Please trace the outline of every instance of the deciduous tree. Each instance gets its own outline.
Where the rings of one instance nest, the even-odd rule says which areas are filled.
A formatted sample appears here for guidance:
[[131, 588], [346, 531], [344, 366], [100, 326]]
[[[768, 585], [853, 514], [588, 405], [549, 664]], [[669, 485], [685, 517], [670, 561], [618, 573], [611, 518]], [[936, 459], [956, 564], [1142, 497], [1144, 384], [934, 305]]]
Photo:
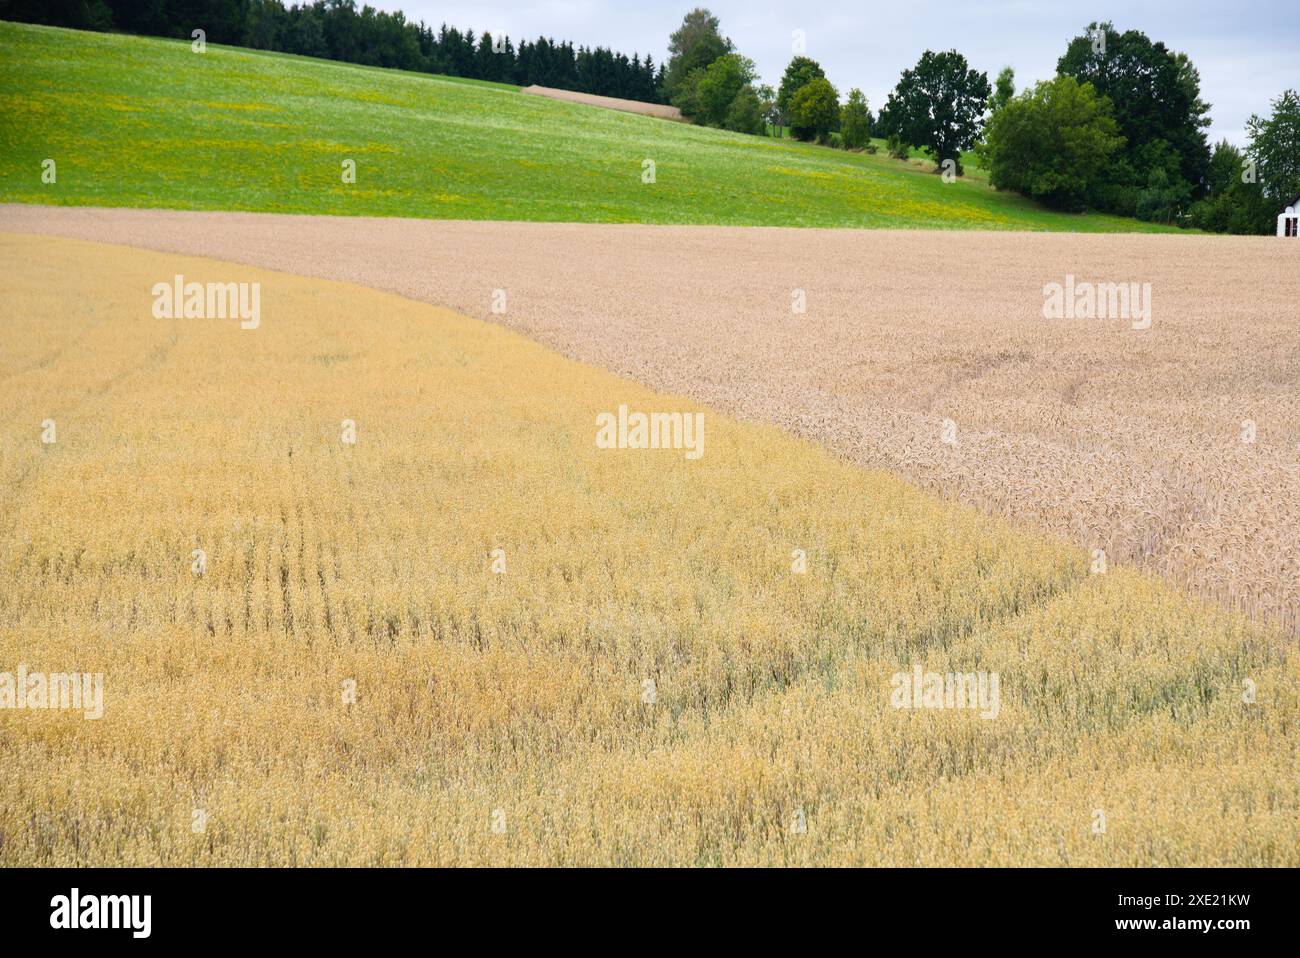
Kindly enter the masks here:
[[731, 41], [721, 35], [719, 19], [705, 8], [695, 8], [686, 14], [680, 27], [671, 34], [668, 47], [670, 56], [667, 62], [664, 81], [665, 96], [674, 103], [680, 87], [694, 71], [707, 69], [716, 59], [734, 50]]
[[838, 93], [828, 80], [822, 77], [813, 80], [798, 89], [792, 98], [790, 107], [792, 131], [801, 139], [815, 139], [823, 143], [829, 138], [829, 134], [839, 126], [840, 112]]
[[1109, 158], [1124, 145], [1106, 99], [1099, 97], [1090, 84], [1080, 84], [1072, 77], [1065, 76], [1041, 83], [1008, 101], [990, 120], [980, 152], [994, 187], [1018, 192], [1059, 209], [1082, 210], [1092, 182], [1102, 173]]
[[847, 100], [841, 111], [841, 132], [844, 148], [849, 149], [859, 149], [867, 145], [871, 134], [871, 116], [866, 98], [860, 89], [854, 87], [849, 93]]
[[915, 67], [904, 71], [881, 112], [880, 124], [884, 132], [911, 146], [928, 148], [938, 168], [946, 160], [953, 159], [959, 176], [962, 171], [960, 153], [971, 147], [980, 133], [981, 122], [991, 91], [986, 74], [970, 68], [964, 56], [954, 50], [938, 53], [926, 50]]

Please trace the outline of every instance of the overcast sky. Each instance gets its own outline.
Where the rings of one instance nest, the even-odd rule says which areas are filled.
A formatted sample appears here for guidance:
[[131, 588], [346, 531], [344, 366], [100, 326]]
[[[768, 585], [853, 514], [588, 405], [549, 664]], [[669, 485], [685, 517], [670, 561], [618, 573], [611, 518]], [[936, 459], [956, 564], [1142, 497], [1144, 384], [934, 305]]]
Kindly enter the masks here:
[[[1300, 87], [1300, 0], [1261, 0], [1250, 4], [1216, 0], [1075, 0], [992, 0], [983, 3], [954, 0], [905, 0], [883, 4], [844, 0], [713, 0], [707, 3], [740, 52], [754, 59], [764, 80], [776, 86], [791, 55], [792, 31], [805, 31], [808, 55], [819, 61], [843, 96], [854, 85], [863, 89], [875, 113], [905, 67], [913, 65], [924, 49], [957, 49], [991, 80], [1005, 64], [1015, 68], [1018, 88], [1051, 75], [1070, 38], [1083, 32], [1089, 20], [1112, 20], [1118, 30], [1136, 28], [1173, 49], [1187, 53], [1200, 72], [1203, 98], [1211, 105], [1211, 142], [1225, 137], [1241, 146], [1247, 116], [1268, 111], [1269, 101], [1287, 88]], [[666, 54], [667, 38], [694, 3], [690, 0], [432, 0], [371, 0], [371, 5], [388, 10], [404, 10], [409, 19], [508, 34], [513, 40], [543, 35], [589, 46], [603, 45], [628, 54], [650, 52], [658, 63]]]

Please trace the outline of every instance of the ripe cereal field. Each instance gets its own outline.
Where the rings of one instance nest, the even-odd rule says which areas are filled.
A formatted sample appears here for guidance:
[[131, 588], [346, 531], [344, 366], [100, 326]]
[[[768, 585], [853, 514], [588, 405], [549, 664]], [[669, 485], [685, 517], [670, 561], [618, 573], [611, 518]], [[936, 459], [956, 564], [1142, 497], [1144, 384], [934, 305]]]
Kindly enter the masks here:
[[[577, 224], [430, 223], [409, 220], [54, 209], [0, 206], [0, 228], [58, 234], [216, 257], [301, 274], [352, 281], [502, 323], [572, 357], [727, 412], [817, 441], [851, 462], [890, 471], [933, 491], [1160, 576], [1184, 589], [1296, 634], [1300, 626], [1300, 399], [1300, 249], [1262, 237], [1073, 236], [907, 231], [796, 230]], [[1071, 278], [1148, 283], [1149, 328], [1134, 330], [1132, 319], [1044, 319], [1044, 288]], [[496, 289], [509, 292], [506, 312], [491, 309]]]
[[[0, 862], [6, 865], [753, 864], [1300, 865], [1299, 697], [1294, 645], [1284, 635], [1120, 565], [1094, 574], [1087, 551], [835, 458], [813, 444], [559, 356], [507, 329], [376, 290], [223, 262], [59, 238], [0, 234], [0, 400], [10, 412], [0, 427], [0, 662], [103, 673], [102, 718], [54, 710], [0, 711]], [[599, 417], [623, 407], [703, 415], [703, 455], [691, 460], [679, 449], [601, 449], [593, 439]], [[159, 318], [149, 290], [178, 274], [197, 282], [260, 284], [260, 320]], [[916, 670], [1000, 675], [1000, 696], [983, 710], [897, 707], [898, 677]]]

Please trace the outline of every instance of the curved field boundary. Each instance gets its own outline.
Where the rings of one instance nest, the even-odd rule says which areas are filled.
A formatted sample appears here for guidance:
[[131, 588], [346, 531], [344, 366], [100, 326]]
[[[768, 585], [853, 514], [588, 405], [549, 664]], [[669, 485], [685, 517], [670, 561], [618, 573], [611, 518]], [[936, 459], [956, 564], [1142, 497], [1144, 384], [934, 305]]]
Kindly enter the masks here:
[[[1300, 290], [1296, 248], [1269, 238], [1007, 234], [434, 222], [406, 220], [12, 207], [0, 207], [0, 228], [53, 233], [196, 254], [373, 286], [517, 328], [560, 352], [740, 416], [817, 440], [854, 463], [892, 470], [911, 481], [1069, 540], [1116, 563], [1130, 563], [1294, 632], [1300, 621], [1300, 334], [1293, 317]], [[1079, 281], [1151, 283], [1152, 325], [1139, 331], [1128, 320], [1044, 319], [1044, 286]]]
[[[91, 721], [69, 710], [0, 709], [0, 863], [7, 865], [793, 864], [994, 865], [1297, 865], [1300, 783], [1295, 771], [1300, 674], [1278, 638], [1122, 568], [1091, 575], [1086, 554], [831, 457], [815, 446], [569, 360], [505, 329], [374, 290], [221, 262], [52, 238], [0, 235], [0, 355], [14, 374], [1, 382], [0, 464], [13, 526], [0, 541], [0, 667], [103, 675], [103, 716]], [[621, 406], [705, 416], [703, 453], [599, 446], [597, 417]], [[230, 318], [157, 316], [154, 286], [186, 282], [259, 284], [260, 324], [249, 330]], [[984, 675], [979, 709], [896, 699], [899, 675]], [[42, 419], [57, 421], [57, 442], [41, 442]]]

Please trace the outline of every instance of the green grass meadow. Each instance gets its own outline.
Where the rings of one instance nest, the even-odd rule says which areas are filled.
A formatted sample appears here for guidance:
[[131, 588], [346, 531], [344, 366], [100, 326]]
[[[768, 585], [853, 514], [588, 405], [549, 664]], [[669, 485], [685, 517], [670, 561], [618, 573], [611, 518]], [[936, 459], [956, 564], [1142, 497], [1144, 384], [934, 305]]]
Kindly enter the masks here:
[[[1110, 216], [1061, 214], [989, 188], [980, 171], [947, 185], [924, 163], [714, 130], [524, 95], [511, 86], [429, 76], [211, 45], [200, 55], [186, 42], [81, 32], [0, 22], [0, 202], [472, 219], [851, 227], [1115, 231], [1165, 231], [1162, 227]], [[57, 183], [42, 183], [43, 160], [57, 163]], [[641, 182], [644, 159], [656, 163], [656, 183]], [[343, 183], [342, 163], [356, 161], [356, 184]]]

